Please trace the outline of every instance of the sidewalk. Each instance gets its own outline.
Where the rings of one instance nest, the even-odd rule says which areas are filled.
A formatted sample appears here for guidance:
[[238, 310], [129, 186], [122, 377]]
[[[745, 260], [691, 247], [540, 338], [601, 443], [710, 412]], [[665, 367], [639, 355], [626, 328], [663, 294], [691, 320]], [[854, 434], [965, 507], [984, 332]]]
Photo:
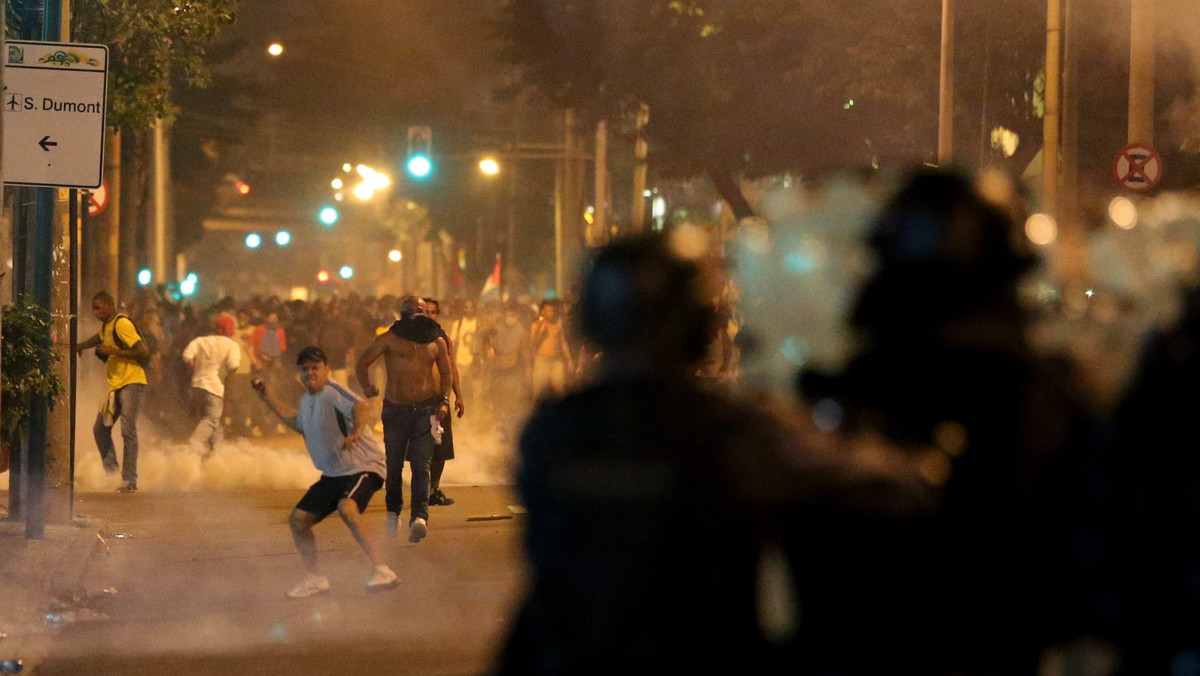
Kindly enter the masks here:
[[[72, 609], [87, 596], [82, 588], [90, 562], [103, 545], [95, 529], [89, 525], [71, 526], [47, 526], [43, 540], [25, 539], [23, 523], [8, 519], [7, 511], [0, 507], [0, 597], [3, 610], [0, 614], [0, 660], [21, 659], [29, 670], [44, 657], [56, 629], [54, 623], [46, 621], [48, 613], [61, 613]], [[7, 492], [0, 492], [0, 504], [7, 504]]]

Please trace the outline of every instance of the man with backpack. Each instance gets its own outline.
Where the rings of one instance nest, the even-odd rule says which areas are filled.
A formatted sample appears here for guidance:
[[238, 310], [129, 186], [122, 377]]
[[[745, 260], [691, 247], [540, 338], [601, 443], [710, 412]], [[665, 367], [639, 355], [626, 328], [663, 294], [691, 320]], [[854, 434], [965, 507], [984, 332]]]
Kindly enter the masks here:
[[[147, 381], [143, 363], [149, 358], [149, 352], [136, 326], [127, 316], [117, 313], [114, 298], [102, 290], [93, 296], [92, 305], [93, 315], [103, 324], [97, 334], [75, 346], [77, 353], [93, 347], [97, 357], [106, 363], [109, 392], [93, 427], [94, 437], [106, 471], [111, 474], [121, 470], [122, 484], [118, 491], [127, 493], [137, 491], [137, 461], [138, 453], [137, 418]], [[111, 431], [117, 420], [121, 421], [123, 445], [123, 462], [118, 464]]]

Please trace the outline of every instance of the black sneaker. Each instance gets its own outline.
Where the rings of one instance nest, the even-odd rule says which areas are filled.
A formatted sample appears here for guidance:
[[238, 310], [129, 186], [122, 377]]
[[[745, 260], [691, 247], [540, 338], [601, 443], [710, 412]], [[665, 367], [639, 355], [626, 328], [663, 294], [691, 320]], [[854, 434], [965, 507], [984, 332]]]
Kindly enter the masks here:
[[136, 482], [124, 482], [117, 490], [118, 492], [123, 493], [131, 493], [137, 491], [137, 487]]
[[428, 504], [432, 506], [449, 506], [456, 502], [452, 499], [447, 497], [439, 488], [431, 492]]

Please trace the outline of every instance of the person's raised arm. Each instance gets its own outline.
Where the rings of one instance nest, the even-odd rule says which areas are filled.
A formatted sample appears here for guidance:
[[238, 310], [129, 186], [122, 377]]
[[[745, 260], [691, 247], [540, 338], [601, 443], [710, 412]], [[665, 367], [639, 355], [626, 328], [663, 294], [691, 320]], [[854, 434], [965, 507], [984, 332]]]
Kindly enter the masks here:
[[370, 383], [370, 375], [369, 370], [371, 366], [387, 349], [387, 333], [379, 336], [363, 353], [356, 362], [355, 375], [366, 397], [371, 398], [379, 395], [379, 389]]
[[303, 432], [299, 428], [297, 422], [297, 413], [296, 409], [280, 401], [269, 392], [264, 381], [260, 379], [252, 382], [252, 387], [266, 404], [269, 409], [287, 426], [297, 432]]

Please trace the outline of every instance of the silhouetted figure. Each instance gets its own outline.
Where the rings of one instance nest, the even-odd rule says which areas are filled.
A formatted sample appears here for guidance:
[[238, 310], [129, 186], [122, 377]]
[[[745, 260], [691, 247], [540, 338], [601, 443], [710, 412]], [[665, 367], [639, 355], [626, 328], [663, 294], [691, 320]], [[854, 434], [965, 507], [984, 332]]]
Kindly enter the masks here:
[[1086, 441], [1083, 408], [1072, 393], [1070, 371], [1062, 363], [1036, 358], [1025, 341], [1027, 318], [1018, 303], [1017, 281], [1032, 261], [1019, 248], [1011, 220], [1000, 209], [984, 201], [969, 182], [957, 175], [925, 172], [913, 177], [885, 207], [871, 241], [880, 265], [862, 292], [852, 319], [862, 338], [862, 350], [836, 379], [806, 373], [799, 384], [807, 399], [844, 412], [843, 430], [874, 430], [895, 443], [935, 444], [946, 455], [941, 466], [930, 464], [927, 471], [946, 474], [940, 501], [932, 511], [903, 516], [816, 511], [804, 515], [793, 524], [806, 631], [800, 653], [812, 674], [1034, 674], [1043, 647], [1079, 632], [1086, 606], [1072, 539], [1079, 523], [1078, 482], [1071, 478], [1078, 451]]
[[500, 674], [699, 674], [733, 666], [745, 673], [778, 665], [795, 608], [772, 615], [755, 601], [759, 589], [787, 594], [759, 570], [771, 548], [781, 506], [795, 501], [845, 497], [847, 485], [865, 486], [870, 494], [889, 494], [879, 476], [856, 478], [845, 451], [807, 427], [766, 405], [739, 402], [707, 390], [693, 374], [710, 338], [716, 314], [701, 287], [698, 267], [673, 256], [659, 238], [640, 238], [616, 243], [599, 253], [586, 279], [578, 309], [585, 338], [603, 354], [594, 385], [543, 404], [530, 420], [521, 439], [518, 489], [528, 510], [527, 551], [531, 572], [530, 587], [501, 658]]
[[1135, 376], [1115, 416], [1119, 438], [1120, 478], [1124, 480], [1125, 509], [1119, 513], [1124, 527], [1117, 553], [1121, 566], [1119, 646], [1127, 656], [1122, 674], [1192, 674], [1200, 668], [1200, 593], [1200, 454], [1196, 451], [1197, 421], [1200, 405], [1200, 288], [1188, 289], [1183, 316], [1176, 327], [1149, 337]]

